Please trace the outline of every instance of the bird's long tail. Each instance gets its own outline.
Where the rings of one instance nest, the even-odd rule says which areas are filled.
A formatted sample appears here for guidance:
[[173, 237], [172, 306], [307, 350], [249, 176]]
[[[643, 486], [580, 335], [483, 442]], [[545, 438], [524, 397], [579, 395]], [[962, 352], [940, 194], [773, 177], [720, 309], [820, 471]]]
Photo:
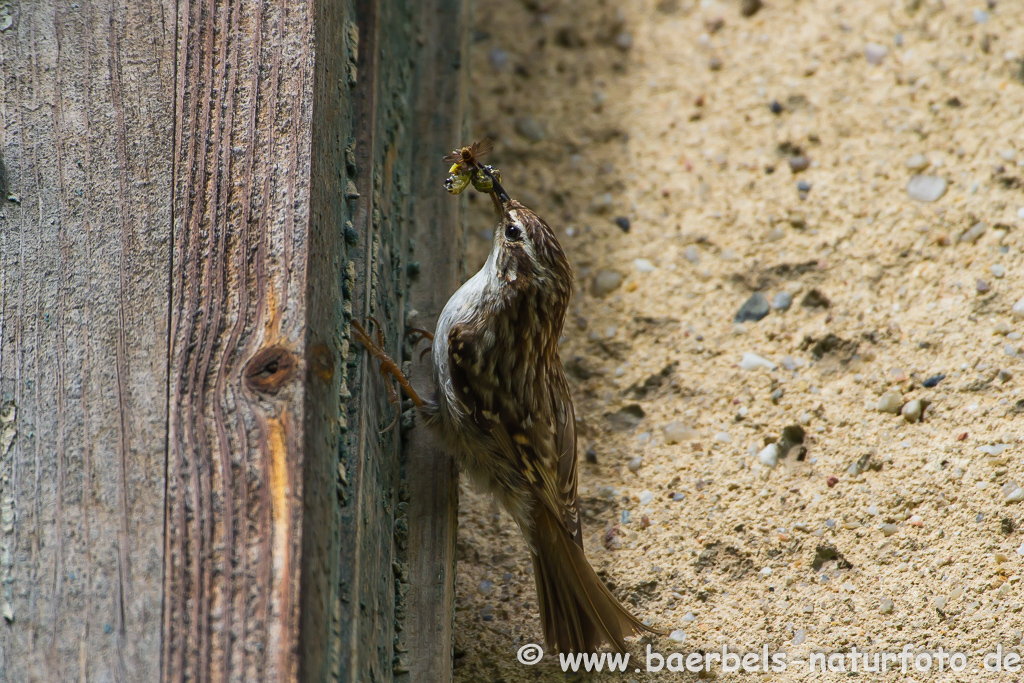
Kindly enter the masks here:
[[533, 547], [532, 558], [542, 624], [548, 648], [554, 647], [560, 652], [596, 652], [605, 641], [621, 652], [625, 650], [624, 637], [646, 631], [659, 632], [644, 625], [621, 604], [599, 578], [587, 559], [581, 546], [574, 541], [563, 524], [543, 504], [534, 508], [532, 535]]

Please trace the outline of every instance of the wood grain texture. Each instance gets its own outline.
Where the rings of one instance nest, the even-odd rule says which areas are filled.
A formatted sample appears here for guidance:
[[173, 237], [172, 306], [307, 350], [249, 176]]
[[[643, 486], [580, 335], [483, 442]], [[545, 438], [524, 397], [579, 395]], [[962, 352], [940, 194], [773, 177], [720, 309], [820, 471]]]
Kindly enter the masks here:
[[[380, 444], [366, 435], [376, 433], [383, 409], [380, 390], [374, 392], [372, 365], [359, 347], [352, 347], [352, 362], [357, 366], [347, 380], [349, 430], [339, 464], [342, 476], [340, 519], [340, 556], [344, 558], [339, 568], [339, 599], [336, 618], [339, 637], [335, 667], [339, 681], [390, 680], [387, 633], [376, 621], [383, 611], [380, 604], [386, 593], [367, 591], [365, 585], [370, 571], [379, 571], [378, 563], [371, 561], [366, 568], [359, 558], [365, 558], [363, 548], [368, 536], [384, 544], [385, 560], [391, 557], [390, 532], [380, 526], [382, 505], [375, 503], [377, 499], [391, 500], [391, 486], [386, 489], [378, 482], [382, 466], [388, 472], [392, 467], [383, 462]], [[351, 261], [351, 315], [362, 320], [368, 315], [375, 252], [379, 250], [373, 234], [373, 168], [376, 157], [376, 124], [379, 0], [356, 0], [354, 31], [357, 37], [357, 48], [351, 58], [357, 84], [353, 92], [353, 131], [347, 192], [352, 199], [352, 228], [358, 239]], [[374, 643], [374, 633], [383, 631]]]
[[[400, 354], [411, 238], [423, 239], [418, 258], [428, 286], [454, 289], [456, 261], [448, 243], [454, 206], [435, 186], [436, 157], [451, 145], [446, 127], [462, 115], [416, 116], [410, 110], [416, 79], [451, 77], [437, 65], [452, 56], [442, 35], [461, 2], [400, 0], [306, 1], [206, 0], [61, 3], [43, 0], [10, 7], [15, 20], [0, 42], [1, 186], [13, 196], [0, 210], [0, 681], [386, 681], [407, 671], [403, 631], [417, 623], [422, 646], [450, 653], [450, 627], [431, 643], [422, 625], [451, 608], [453, 498], [416, 479], [433, 457], [401, 458], [401, 430], [384, 431], [396, 416], [375, 367], [349, 344], [349, 319], [373, 314], [384, 323], [388, 347]], [[437, 93], [421, 81], [418, 106], [464, 106], [445, 83]], [[439, 210], [425, 230], [411, 222], [414, 188], [442, 201], [418, 207], [417, 222]], [[410, 563], [439, 578], [420, 594]], [[455, 487], [450, 460], [435, 483]], [[433, 317], [440, 293], [431, 291], [422, 308]], [[417, 44], [418, 23], [429, 19], [429, 37]], [[422, 529], [411, 512], [434, 515]], [[435, 537], [445, 549], [432, 556]]]
[[0, 207], [0, 681], [153, 681], [159, 673], [165, 437], [171, 169], [171, 130], [173, 126], [174, 3], [148, 0], [75, 4], [40, 0], [4, 5], [14, 20], [0, 38], [0, 144], [7, 192]]
[[[468, 71], [462, 61], [468, 50], [468, 10], [461, 0], [428, 0], [421, 4], [419, 28], [424, 43], [423, 57], [417, 64], [414, 110], [413, 199], [411, 210], [411, 231], [418, 249], [412, 256], [426, 264], [410, 285], [409, 306], [419, 313], [409, 324], [432, 331], [449, 296], [458, 288], [464, 276], [465, 234], [460, 202], [441, 190], [445, 169], [438, 159], [460, 145], [469, 142], [467, 121]], [[452, 455], [443, 451], [425, 426], [419, 425], [409, 433], [403, 449], [403, 470], [408, 492], [409, 543], [404, 557], [410, 586], [406, 599], [404, 626], [401, 641], [408, 675], [395, 680], [443, 682], [453, 680], [453, 641], [458, 495], [458, 469]], [[432, 381], [429, 359], [414, 364], [411, 378], [415, 387], [430, 387]]]
[[[403, 323], [409, 159], [407, 108], [411, 74], [410, 61], [415, 55], [411, 20], [413, 4], [396, 0], [355, 0], [355, 17], [359, 37], [355, 65], [359, 80], [354, 91], [354, 135], [351, 174], [353, 192], [352, 223], [359, 242], [350, 254], [353, 265], [352, 315], [360, 319], [371, 314], [384, 325], [385, 345], [397, 358]], [[395, 546], [401, 542], [396, 516], [400, 503], [399, 430], [387, 428], [394, 422], [398, 408], [387, 403], [383, 380], [362, 350], [353, 349], [356, 368], [346, 383], [352, 397], [348, 404], [348, 432], [340, 465], [347, 478], [341, 512], [341, 548], [339, 626], [341, 641], [339, 653], [340, 681], [393, 680], [396, 584], [394, 574]]]
[[172, 279], [163, 648], [164, 681], [296, 681], [299, 669], [300, 593], [305, 453], [307, 317], [311, 129], [314, 85], [313, 2], [182, 0], [178, 5]]
[[300, 680], [316, 683], [340, 679], [340, 567], [359, 558], [341, 556], [341, 486], [345, 477], [339, 470], [339, 454], [344, 444], [346, 387], [351, 286], [349, 252], [354, 234], [348, 223], [354, 197], [347, 197], [348, 169], [345, 150], [350, 148], [353, 120], [353, 88], [359, 79], [353, 64], [357, 48], [352, 6], [346, 2], [317, 2], [313, 39], [317, 53], [314, 74], [314, 99], [311, 148], [310, 221], [306, 292], [306, 380], [305, 449], [302, 592]]

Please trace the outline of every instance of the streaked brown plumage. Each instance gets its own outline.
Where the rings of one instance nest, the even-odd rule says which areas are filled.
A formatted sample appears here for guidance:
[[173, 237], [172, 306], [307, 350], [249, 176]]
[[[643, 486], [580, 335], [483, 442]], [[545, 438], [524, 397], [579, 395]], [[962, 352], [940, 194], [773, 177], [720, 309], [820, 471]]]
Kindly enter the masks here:
[[[432, 350], [436, 395], [424, 402], [401, 376], [400, 383], [477, 484], [491, 492], [516, 521], [530, 547], [542, 623], [548, 647], [564, 652], [595, 652], [604, 642], [624, 651], [624, 637], [653, 629], [643, 625], [618, 602], [594, 571], [585, 556], [577, 495], [577, 449], [573, 403], [557, 349], [573, 285], [572, 271], [554, 232], [540, 217], [505, 193], [496, 169], [478, 162], [491, 149], [487, 141], [458, 149], [444, 160], [454, 162], [445, 187], [455, 195], [470, 185], [491, 195], [498, 218], [487, 263], [449, 299], [437, 323]], [[353, 334], [381, 363], [381, 374], [401, 374], [394, 363], [359, 324], [353, 321]]]
[[577, 467], [574, 407], [557, 349], [572, 289], [572, 271], [553, 230], [532, 211], [511, 198], [498, 186], [494, 195], [500, 213], [489, 257], [483, 268], [450, 298], [439, 320], [432, 349], [437, 396], [423, 405], [430, 422], [472, 477], [495, 496], [516, 521], [530, 545], [542, 622], [548, 646], [562, 651], [589, 652], [597, 650], [603, 641], [624, 650], [624, 637], [647, 629], [616, 600], [588, 563], [584, 552], [577, 494]]

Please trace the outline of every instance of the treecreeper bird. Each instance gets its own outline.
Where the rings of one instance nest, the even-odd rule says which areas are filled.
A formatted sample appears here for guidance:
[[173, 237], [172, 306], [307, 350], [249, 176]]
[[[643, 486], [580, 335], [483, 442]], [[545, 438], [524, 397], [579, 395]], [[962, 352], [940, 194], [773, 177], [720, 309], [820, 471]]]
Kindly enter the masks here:
[[[478, 485], [492, 493], [518, 524], [530, 548], [542, 624], [548, 647], [564, 652], [595, 652], [605, 641], [621, 651], [625, 649], [624, 637], [645, 631], [658, 632], [640, 623], [613, 595], [593, 570], [584, 553], [577, 489], [577, 444], [573, 402], [557, 349], [573, 285], [573, 273], [557, 237], [544, 220], [503, 191], [496, 169], [479, 164], [480, 145], [457, 150], [447, 188], [454, 193], [469, 185], [491, 194], [498, 216], [490, 253], [484, 266], [449, 299], [440, 316], [433, 339], [432, 354], [436, 396], [422, 402], [403, 379], [399, 379], [443, 441]], [[398, 367], [370, 342], [357, 322], [356, 336], [382, 361], [381, 372], [394, 374]]]

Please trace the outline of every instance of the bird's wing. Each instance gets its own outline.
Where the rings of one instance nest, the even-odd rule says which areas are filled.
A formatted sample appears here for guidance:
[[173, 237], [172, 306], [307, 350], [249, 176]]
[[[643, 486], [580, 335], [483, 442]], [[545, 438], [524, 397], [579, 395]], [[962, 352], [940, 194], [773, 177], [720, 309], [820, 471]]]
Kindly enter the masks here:
[[[490, 435], [496, 448], [496, 457], [504, 457], [533, 493], [535, 498], [561, 520], [577, 544], [582, 545], [577, 494], [577, 464], [574, 408], [566, 379], [559, 364], [548, 376], [540, 375], [536, 366], [516, 367], [516, 362], [533, 364], [537, 359], [490, 353], [482, 348], [477, 328], [467, 324], [456, 324], [449, 333], [449, 370], [455, 394], [477, 426]], [[518, 482], [507, 482], [512, 487]]]
[[574, 407], [568, 385], [560, 364], [557, 369], [557, 379], [552, 390], [556, 431], [556, 450], [558, 457], [558, 482], [564, 523], [575, 541], [581, 548], [583, 543], [578, 502], [578, 473], [577, 444]]

